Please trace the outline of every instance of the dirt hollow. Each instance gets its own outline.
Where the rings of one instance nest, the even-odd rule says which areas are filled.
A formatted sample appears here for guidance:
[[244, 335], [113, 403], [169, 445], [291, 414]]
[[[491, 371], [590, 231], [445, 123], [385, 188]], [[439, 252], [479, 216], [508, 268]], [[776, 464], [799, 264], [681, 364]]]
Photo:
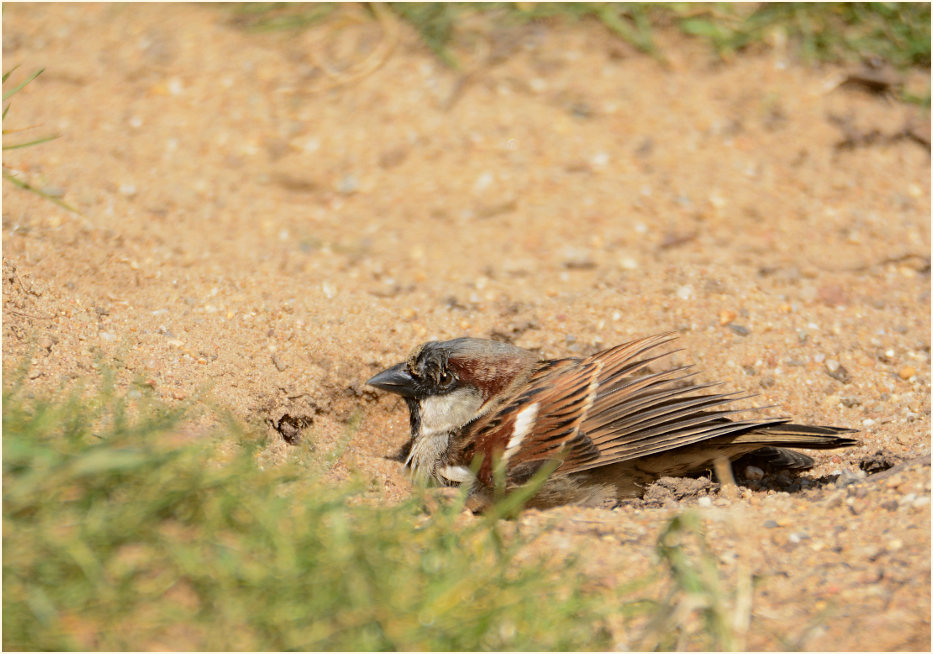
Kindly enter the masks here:
[[524, 514], [522, 523], [557, 522], [540, 544], [581, 554], [589, 570], [615, 584], [655, 564], [653, 544], [666, 519], [686, 505], [699, 511], [727, 577], [741, 562], [756, 575], [747, 647], [760, 649], [886, 650], [930, 647], [930, 166], [928, 119], [913, 108], [844, 84], [846, 68], [805, 66], [779, 48], [718, 63], [704, 48], [673, 34], [659, 36], [668, 65], [631, 50], [595, 24], [467, 25], [454, 49], [463, 69], [446, 69], [407, 27], [390, 20], [347, 20], [297, 33], [254, 34], [235, 25], [222, 6], [9, 4], [3, 7], [3, 67], [47, 71], [15, 97], [3, 129], [36, 126], [26, 135], [62, 134], [50, 144], [3, 153], [5, 166], [81, 210], [79, 215], [3, 183], [3, 352], [5, 367], [29, 357], [28, 384], [48, 392], [110, 366], [124, 385], [142, 379], [170, 403], [200, 396], [268, 434], [270, 460], [290, 456], [284, 436], [325, 446], [339, 438], [354, 415], [362, 420], [337, 472], [362, 471], [391, 503], [410, 488], [397, 463], [386, 459], [407, 440], [407, 416], [401, 401], [368, 390], [362, 382], [424, 340], [469, 335], [506, 339], [547, 356], [575, 355], [667, 329], [681, 332], [681, 360], [697, 363], [703, 378], [759, 394], [755, 402], [803, 421], [856, 427], [863, 444], [845, 451], [817, 453], [818, 466], [794, 483], [747, 482], [733, 493], [657, 487], [649, 500], [609, 510], [567, 508]]

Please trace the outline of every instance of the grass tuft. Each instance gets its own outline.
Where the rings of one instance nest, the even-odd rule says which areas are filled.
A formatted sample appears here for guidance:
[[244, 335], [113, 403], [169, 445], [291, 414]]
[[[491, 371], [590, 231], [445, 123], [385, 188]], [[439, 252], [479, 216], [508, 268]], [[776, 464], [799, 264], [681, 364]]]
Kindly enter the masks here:
[[[369, 13], [352, 10], [357, 21], [367, 16], [388, 25], [387, 12], [412, 28], [439, 60], [454, 70], [462, 67], [451, 49], [475, 14], [489, 15], [496, 25], [518, 25], [539, 21], [597, 21], [614, 36], [663, 62], [666, 58], [665, 50], [655, 40], [656, 32], [673, 30], [706, 43], [719, 58], [727, 61], [747, 51], [782, 48], [805, 63], [838, 62], [876, 67], [886, 63], [900, 70], [912, 67], [929, 68], [931, 60], [931, 11], [929, 3], [667, 3], [520, 3], [448, 3], [407, 3], [369, 4]], [[233, 22], [248, 29], [266, 31], [304, 29], [338, 16], [322, 30], [338, 31], [346, 23], [338, 18], [350, 12], [333, 3], [247, 3], [235, 6]], [[354, 75], [337, 75], [341, 82], [351, 81], [376, 69], [386, 58], [397, 36], [392, 29], [386, 50]], [[898, 88], [897, 95], [904, 102], [929, 107], [929, 86], [925, 93]], [[335, 76], [324, 61], [317, 63], [328, 75]]]
[[[613, 34], [641, 51], [663, 59], [665, 53], [655, 43], [654, 32], [671, 27], [686, 35], [705, 41], [720, 57], [729, 58], [749, 48], [766, 48], [785, 41], [804, 62], [866, 60], [883, 60], [898, 68], [931, 66], [931, 11], [929, 3], [685, 3], [529, 3], [453, 3], [392, 3], [388, 5], [398, 18], [412, 26], [430, 50], [447, 65], [456, 68], [458, 64], [448, 48], [465, 16], [481, 13], [494, 13], [497, 21], [516, 24], [544, 20], [595, 20]], [[253, 29], [270, 30], [303, 28], [317, 23], [338, 9], [331, 3], [296, 4], [280, 3], [247, 3], [235, 7], [236, 22]]]
[[186, 415], [138, 392], [129, 398], [108, 386], [60, 401], [30, 399], [22, 386], [14, 382], [3, 394], [3, 645], [5, 649], [46, 650], [222, 649], [227, 650], [481, 650], [600, 649], [609, 646], [609, 634], [600, 627], [607, 612], [619, 603], [589, 590], [573, 559], [543, 562], [526, 550], [533, 536], [518, 535], [513, 524], [488, 518], [463, 522], [456, 506], [425, 517], [418, 497], [393, 508], [360, 502], [365, 485], [359, 482], [335, 486], [293, 463], [263, 471], [257, 464], [255, 439], [222, 433], [212, 436], [184, 436]]
[[[167, 407], [144, 385], [121, 393], [106, 374], [98, 385], [50, 399], [34, 396], [26, 384], [26, 365], [6, 375], [3, 396], [3, 648], [15, 650], [592, 650], [616, 647], [609, 626], [638, 649], [668, 649], [700, 646], [718, 650], [742, 649], [750, 615], [751, 579], [745, 573], [733, 589], [723, 579], [694, 513], [675, 514], [658, 538], [657, 551], [663, 568], [636, 572], [616, 585], [586, 576], [576, 555], [533, 546], [547, 525], [533, 529], [502, 518], [516, 515], [524, 498], [520, 492], [503, 497], [481, 517], [466, 519], [462, 512], [466, 495], [426, 516], [423, 506], [438, 503], [418, 488], [409, 501], [389, 507], [367, 495], [363, 478], [339, 484], [326, 482], [327, 471], [359, 426], [355, 416], [344, 440], [325, 451], [299, 448], [287, 464], [262, 468], [261, 442], [229, 419], [213, 434], [197, 433], [192, 426], [192, 407]], [[656, 602], [638, 596], [662, 577], [668, 579], [669, 592]]]
[[685, 33], [702, 39], [709, 43], [721, 57], [729, 57], [746, 48], [771, 42], [779, 34], [793, 45], [803, 60], [810, 63], [821, 61], [871, 60], [879, 58], [899, 68], [911, 66], [930, 66], [930, 3], [763, 3], [759, 5], [736, 5], [725, 3], [698, 4], [673, 5], [671, 9], [681, 30]]
[[[15, 172], [3, 162], [2, 169], [2, 175], [3, 179], [22, 189], [26, 190], [46, 199], [67, 210], [78, 213], [76, 209], [54, 195], [32, 185], [16, 176]], [[6, 102], [43, 73], [45, 69], [38, 69], [28, 76], [22, 81], [11, 89], [3, 91], [2, 101], [6, 103], [2, 111], [2, 119], [5, 121], [13, 102]], [[59, 138], [59, 135], [50, 135], [16, 143], [7, 143], [7, 135], [14, 133], [14, 130], [2, 129], [4, 142], [2, 146], [3, 151], [33, 147]], [[18, 66], [3, 73], [1, 82], [5, 85]]]
[[659, 536], [656, 548], [659, 558], [669, 572], [670, 589], [666, 597], [656, 605], [654, 615], [643, 637], [642, 648], [663, 650], [703, 649], [711, 651], [742, 651], [751, 611], [752, 578], [743, 567], [734, 588], [724, 581], [717, 558], [708, 545], [700, 517], [695, 512], [686, 511], [673, 517]]

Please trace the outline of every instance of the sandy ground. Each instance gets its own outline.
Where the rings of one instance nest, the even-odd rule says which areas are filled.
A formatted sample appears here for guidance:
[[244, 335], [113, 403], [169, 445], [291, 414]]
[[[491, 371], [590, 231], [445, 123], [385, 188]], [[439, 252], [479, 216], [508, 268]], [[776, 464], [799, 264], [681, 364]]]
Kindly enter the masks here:
[[289, 456], [288, 438], [326, 449], [360, 421], [337, 472], [361, 471], [388, 503], [409, 492], [398, 463], [385, 459], [407, 440], [407, 415], [399, 399], [376, 394], [361, 383], [424, 340], [469, 335], [507, 339], [548, 356], [579, 354], [659, 331], [675, 330], [704, 378], [760, 394], [755, 401], [803, 421], [858, 427], [863, 444], [848, 451], [817, 453], [818, 466], [789, 487], [748, 484], [732, 493], [657, 491], [650, 500], [608, 511], [567, 508], [524, 514], [519, 524], [554, 523], [541, 544], [581, 555], [588, 569], [615, 585], [656, 564], [653, 546], [667, 519], [686, 504], [699, 510], [726, 575], [755, 574], [748, 648], [856, 650], [930, 649], [930, 160], [928, 119], [911, 107], [840, 84], [845, 68], [805, 68], [780, 48], [722, 63], [680, 36], [660, 35], [668, 66], [621, 45], [596, 24], [503, 27], [477, 20], [453, 48], [464, 70], [448, 70], [395, 21], [347, 20], [299, 33], [253, 34], [233, 24], [231, 9], [219, 6], [8, 4], [3, 17], [4, 69], [47, 70], [15, 98], [3, 129], [37, 126], [27, 136], [58, 132], [63, 138], [36, 148], [4, 152], [4, 165], [80, 209], [78, 216], [5, 183], [3, 187], [3, 352], [5, 369], [27, 358], [29, 385], [51, 391], [110, 367], [121, 385], [147, 383], [171, 403], [198, 398], [268, 434], [271, 461]]

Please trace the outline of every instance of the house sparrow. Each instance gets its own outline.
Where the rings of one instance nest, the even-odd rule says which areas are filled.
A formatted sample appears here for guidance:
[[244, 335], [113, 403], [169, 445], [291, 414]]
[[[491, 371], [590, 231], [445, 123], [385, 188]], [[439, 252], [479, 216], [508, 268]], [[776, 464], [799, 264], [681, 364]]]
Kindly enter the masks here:
[[367, 384], [402, 396], [410, 410], [411, 442], [406, 463], [416, 475], [447, 486], [470, 484], [471, 507], [481, 508], [491, 502], [497, 482], [507, 491], [522, 485], [546, 465], [554, 469], [528, 505], [541, 508], [563, 504], [612, 505], [622, 499], [640, 496], [647, 485], [663, 476], [682, 476], [711, 469], [718, 458], [732, 460], [755, 450], [778, 467], [801, 469], [814, 465], [810, 457], [784, 448], [834, 449], [854, 445], [857, 441], [841, 435], [855, 431], [847, 428], [792, 424], [788, 418], [729, 419], [744, 410], [728, 407], [730, 402], [752, 397], [735, 393], [704, 393], [716, 383], [694, 384], [688, 365], [651, 372], [647, 367], [674, 352], [664, 347], [675, 338], [670, 332], [633, 341], [584, 357], [540, 361], [534, 353], [503, 342], [464, 337], [442, 342], [432, 341], [416, 347], [408, 359], [370, 378]]

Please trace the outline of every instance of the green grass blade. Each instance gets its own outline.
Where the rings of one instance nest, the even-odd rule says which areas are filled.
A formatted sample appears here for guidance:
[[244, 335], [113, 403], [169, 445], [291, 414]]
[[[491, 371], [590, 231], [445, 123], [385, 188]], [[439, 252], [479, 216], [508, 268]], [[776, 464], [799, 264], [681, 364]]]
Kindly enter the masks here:
[[[14, 95], [44, 72], [45, 68], [43, 68], [36, 71], [17, 86], [10, 90], [3, 93], [2, 99], [5, 101]], [[5, 82], [12, 70], [3, 76], [3, 82]]]
[[19, 65], [16, 65], [10, 70], [2, 74], [2, 82], [5, 83], [12, 73], [19, 68]]
[[20, 188], [36, 194], [50, 201], [67, 210], [80, 215], [78, 210], [62, 200], [35, 187], [23, 181], [18, 179], [5, 170], [3, 170], [2, 178], [12, 183]]
[[31, 141], [9, 145], [3, 145], [2, 150], [12, 150], [30, 147], [51, 141], [60, 138], [60, 135], [50, 135], [50, 136], [39, 138]]

